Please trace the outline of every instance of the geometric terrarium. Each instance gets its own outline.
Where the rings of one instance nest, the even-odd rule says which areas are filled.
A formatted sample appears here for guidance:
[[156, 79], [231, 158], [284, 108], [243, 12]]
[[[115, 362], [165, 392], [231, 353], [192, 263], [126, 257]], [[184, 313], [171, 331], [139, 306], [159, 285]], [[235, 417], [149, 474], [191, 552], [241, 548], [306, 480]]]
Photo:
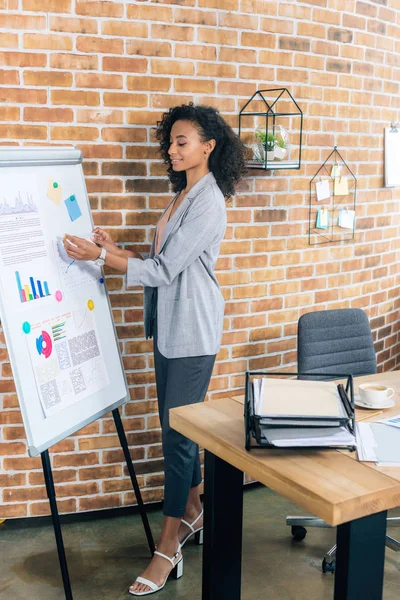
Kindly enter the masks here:
[[309, 211], [309, 244], [314, 245], [346, 241], [354, 238], [357, 184], [356, 178], [335, 146], [333, 150], [325, 161], [320, 167], [310, 182]]
[[239, 136], [246, 148], [246, 166], [250, 168], [265, 169], [299, 169], [301, 164], [301, 149], [303, 118], [303, 113], [288, 90], [284, 88], [265, 90], [258, 90], [243, 107], [239, 114]]

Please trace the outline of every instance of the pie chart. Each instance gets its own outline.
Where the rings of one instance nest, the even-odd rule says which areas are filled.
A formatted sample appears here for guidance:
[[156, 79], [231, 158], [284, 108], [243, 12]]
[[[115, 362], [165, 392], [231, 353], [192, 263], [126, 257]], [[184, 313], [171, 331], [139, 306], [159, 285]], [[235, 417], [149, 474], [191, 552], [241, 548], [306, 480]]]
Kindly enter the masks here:
[[52, 343], [50, 335], [46, 331], [42, 330], [41, 334], [36, 340], [36, 347], [39, 355], [43, 355], [46, 359], [49, 358], [52, 352]]

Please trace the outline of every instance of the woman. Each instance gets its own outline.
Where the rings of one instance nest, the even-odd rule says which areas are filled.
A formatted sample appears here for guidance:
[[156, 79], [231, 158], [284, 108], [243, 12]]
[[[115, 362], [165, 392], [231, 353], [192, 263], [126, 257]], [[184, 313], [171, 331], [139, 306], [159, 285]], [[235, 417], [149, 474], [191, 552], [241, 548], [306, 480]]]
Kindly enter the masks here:
[[165, 476], [164, 517], [160, 539], [154, 556], [148, 567], [129, 589], [131, 595], [140, 596], [151, 594], [163, 588], [170, 574], [180, 577], [183, 565], [181, 547], [191, 537], [202, 530], [203, 520], [200, 492], [201, 475], [198, 446], [169, 427], [169, 408], [204, 401], [222, 336], [224, 303], [214, 271], [226, 225], [225, 199], [233, 194], [237, 183], [245, 172], [243, 146], [237, 136], [214, 108], [190, 104], [172, 108], [164, 114], [156, 133], [162, 157], [168, 166], [168, 175], [176, 194], [159, 220], [149, 256], [117, 248], [109, 235], [99, 228], [95, 228], [93, 240], [99, 245], [71, 236], [65, 236], [65, 248], [70, 257], [79, 260], [92, 260], [127, 273], [127, 286], [144, 285], [144, 320], [146, 337], [153, 337], [157, 393], [161, 425]]

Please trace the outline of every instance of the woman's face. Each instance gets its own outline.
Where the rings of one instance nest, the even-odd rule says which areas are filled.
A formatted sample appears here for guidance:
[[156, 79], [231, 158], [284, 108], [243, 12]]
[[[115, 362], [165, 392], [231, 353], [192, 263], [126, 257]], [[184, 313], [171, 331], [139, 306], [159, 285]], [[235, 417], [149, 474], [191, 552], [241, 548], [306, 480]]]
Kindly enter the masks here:
[[202, 143], [199, 132], [195, 124], [190, 121], [184, 120], [178, 120], [173, 125], [171, 129], [170, 140], [170, 146], [168, 151], [172, 166], [175, 171], [184, 171], [204, 165], [207, 165], [209, 156], [215, 145], [215, 141], [212, 140]]

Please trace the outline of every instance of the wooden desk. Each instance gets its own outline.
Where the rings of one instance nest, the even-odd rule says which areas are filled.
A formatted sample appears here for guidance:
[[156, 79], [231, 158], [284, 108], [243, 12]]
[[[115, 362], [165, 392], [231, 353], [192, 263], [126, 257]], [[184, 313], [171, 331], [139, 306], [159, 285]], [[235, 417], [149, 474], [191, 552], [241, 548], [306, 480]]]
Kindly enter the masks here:
[[[235, 399], [229, 398], [202, 404], [187, 406], [170, 410], [170, 422], [172, 427], [205, 448], [205, 471], [203, 575], [203, 600], [240, 600], [241, 571], [242, 519], [243, 500], [242, 487], [244, 472], [333, 526], [337, 526], [337, 550], [334, 600], [382, 600], [387, 509], [400, 506], [400, 468], [378, 468], [370, 463], [360, 463], [353, 452], [330, 450], [252, 450], [248, 453], [244, 447], [243, 405]], [[395, 389], [396, 406], [375, 417], [375, 420], [400, 412], [400, 371], [355, 379], [356, 384], [371, 380], [385, 383]]]

